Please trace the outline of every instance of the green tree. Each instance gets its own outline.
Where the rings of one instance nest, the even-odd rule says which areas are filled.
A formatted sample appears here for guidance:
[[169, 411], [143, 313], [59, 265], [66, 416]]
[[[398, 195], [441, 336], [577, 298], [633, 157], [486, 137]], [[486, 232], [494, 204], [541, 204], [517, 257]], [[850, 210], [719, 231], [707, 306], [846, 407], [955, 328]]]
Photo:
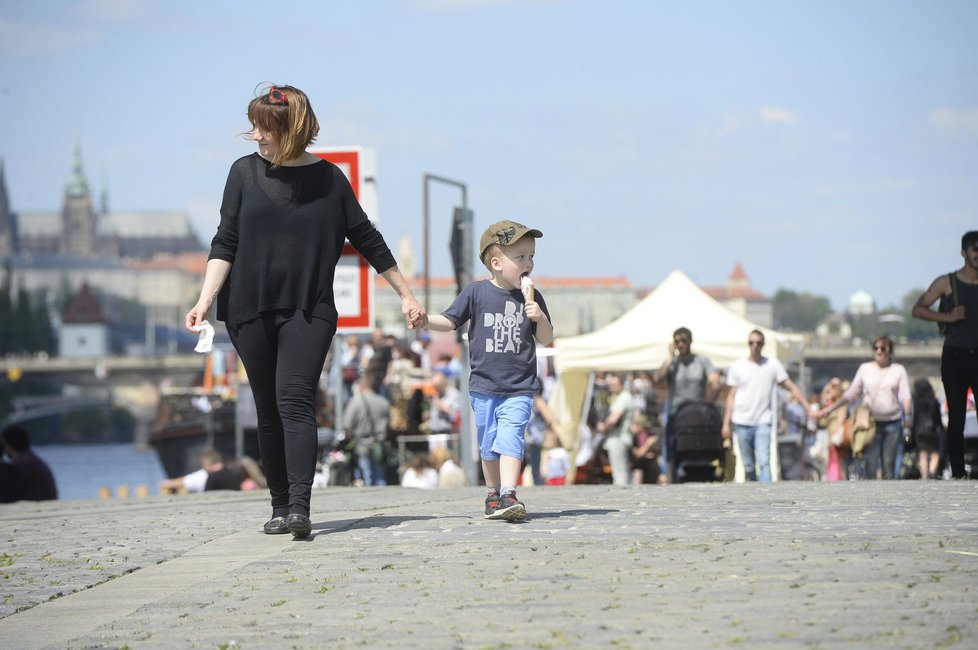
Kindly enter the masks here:
[[924, 289], [913, 289], [904, 295], [901, 301], [901, 309], [900, 313], [904, 315], [905, 319], [904, 324], [904, 334], [909, 340], [923, 341], [939, 337], [939, 331], [936, 323], [913, 318], [911, 312], [913, 307], [920, 295], [924, 293]]
[[22, 280], [18, 288], [16, 305], [13, 312], [12, 317], [11, 348], [16, 353], [28, 353], [34, 351], [32, 344], [32, 333], [33, 329], [32, 314], [29, 296]]
[[14, 319], [14, 311], [11, 298], [12, 278], [12, 266], [9, 258], [5, 260], [3, 268], [4, 275], [2, 283], [0, 283], [0, 354], [4, 354], [13, 351]]
[[786, 289], [779, 289], [772, 300], [772, 309], [775, 328], [805, 332], [814, 331], [818, 324], [827, 316], [832, 313], [830, 302], [827, 297], [814, 295], [806, 292], [799, 293]]
[[57, 350], [56, 340], [45, 295], [41, 294], [37, 301], [37, 306], [34, 313], [33, 321], [35, 325], [35, 351], [40, 352], [45, 352], [53, 356]]

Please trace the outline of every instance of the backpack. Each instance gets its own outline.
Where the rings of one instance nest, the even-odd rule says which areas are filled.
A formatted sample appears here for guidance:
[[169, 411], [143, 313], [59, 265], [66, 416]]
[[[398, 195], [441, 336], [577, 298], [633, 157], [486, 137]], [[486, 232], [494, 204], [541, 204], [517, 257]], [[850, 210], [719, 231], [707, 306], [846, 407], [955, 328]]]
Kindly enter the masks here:
[[[956, 272], [948, 273], [949, 280], [951, 287], [951, 294], [948, 296], [942, 296], [940, 300], [938, 310], [944, 313], [949, 313], [958, 303], [958, 290]], [[938, 322], [937, 325], [941, 335], [945, 334], [949, 323], [943, 322]]]

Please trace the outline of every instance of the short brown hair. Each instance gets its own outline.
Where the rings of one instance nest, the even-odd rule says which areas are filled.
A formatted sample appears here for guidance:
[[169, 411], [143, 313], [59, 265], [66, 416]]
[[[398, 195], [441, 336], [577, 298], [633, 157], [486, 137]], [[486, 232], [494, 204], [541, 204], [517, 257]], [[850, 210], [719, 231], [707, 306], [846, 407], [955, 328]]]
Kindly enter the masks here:
[[892, 355], [894, 350], [894, 342], [890, 337], [886, 336], [880, 336], [875, 339], [872, 343], [873, 350], [878, 344], [882, 344], [885, 349], [888, 355]]
[[[284, 162], [298, 158], [315, 139], [319, 132], [319, 124], [306, 94], [292, 85], [269, 85], [248, 104], [247, 115], [252, 125], [273, 133], [279, 144], [278, 151], [272, 161], [274, 166], [281, 166]], [[274, 99], [271, 94], [274, 90], [285, 96], [285, 101]]]

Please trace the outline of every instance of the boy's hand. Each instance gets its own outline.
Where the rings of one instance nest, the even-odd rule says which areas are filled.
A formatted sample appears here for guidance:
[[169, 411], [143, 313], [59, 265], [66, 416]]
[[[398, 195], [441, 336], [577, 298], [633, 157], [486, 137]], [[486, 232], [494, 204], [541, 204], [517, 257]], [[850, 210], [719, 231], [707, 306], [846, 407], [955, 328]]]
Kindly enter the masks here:
[[407, 296], [402, 299], [402, 310], [408, 329], [418, 329], [424, 327], [427, 322], [427, 315], [424, 309], [413, 296]]
[[531, 321], [540, 322], [542, 318], [545, 318], [544, 313], [536, 301], [528, 300], [525, 303], [525, 311], [526, 315]]

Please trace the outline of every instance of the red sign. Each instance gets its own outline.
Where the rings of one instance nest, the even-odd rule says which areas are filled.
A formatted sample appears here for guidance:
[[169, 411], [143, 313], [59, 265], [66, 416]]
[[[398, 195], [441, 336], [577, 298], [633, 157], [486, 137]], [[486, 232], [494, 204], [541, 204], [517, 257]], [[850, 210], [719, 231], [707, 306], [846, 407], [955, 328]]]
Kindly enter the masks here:
[[[342, 255], [337, 265], [334, 280], [334, 299], [339, 316], [337, 327], [337, 333], [370, 332], [373, 328], [373, 274], [369, 263], [347, 242], [344, 246]], [[308, 152], [335, 164], [342, 170], [349, 180], [355, 195], [359, 201], [362, 184], [362, 163], [361, 151], [358, 147], [346, 149], [309, 149]]]

